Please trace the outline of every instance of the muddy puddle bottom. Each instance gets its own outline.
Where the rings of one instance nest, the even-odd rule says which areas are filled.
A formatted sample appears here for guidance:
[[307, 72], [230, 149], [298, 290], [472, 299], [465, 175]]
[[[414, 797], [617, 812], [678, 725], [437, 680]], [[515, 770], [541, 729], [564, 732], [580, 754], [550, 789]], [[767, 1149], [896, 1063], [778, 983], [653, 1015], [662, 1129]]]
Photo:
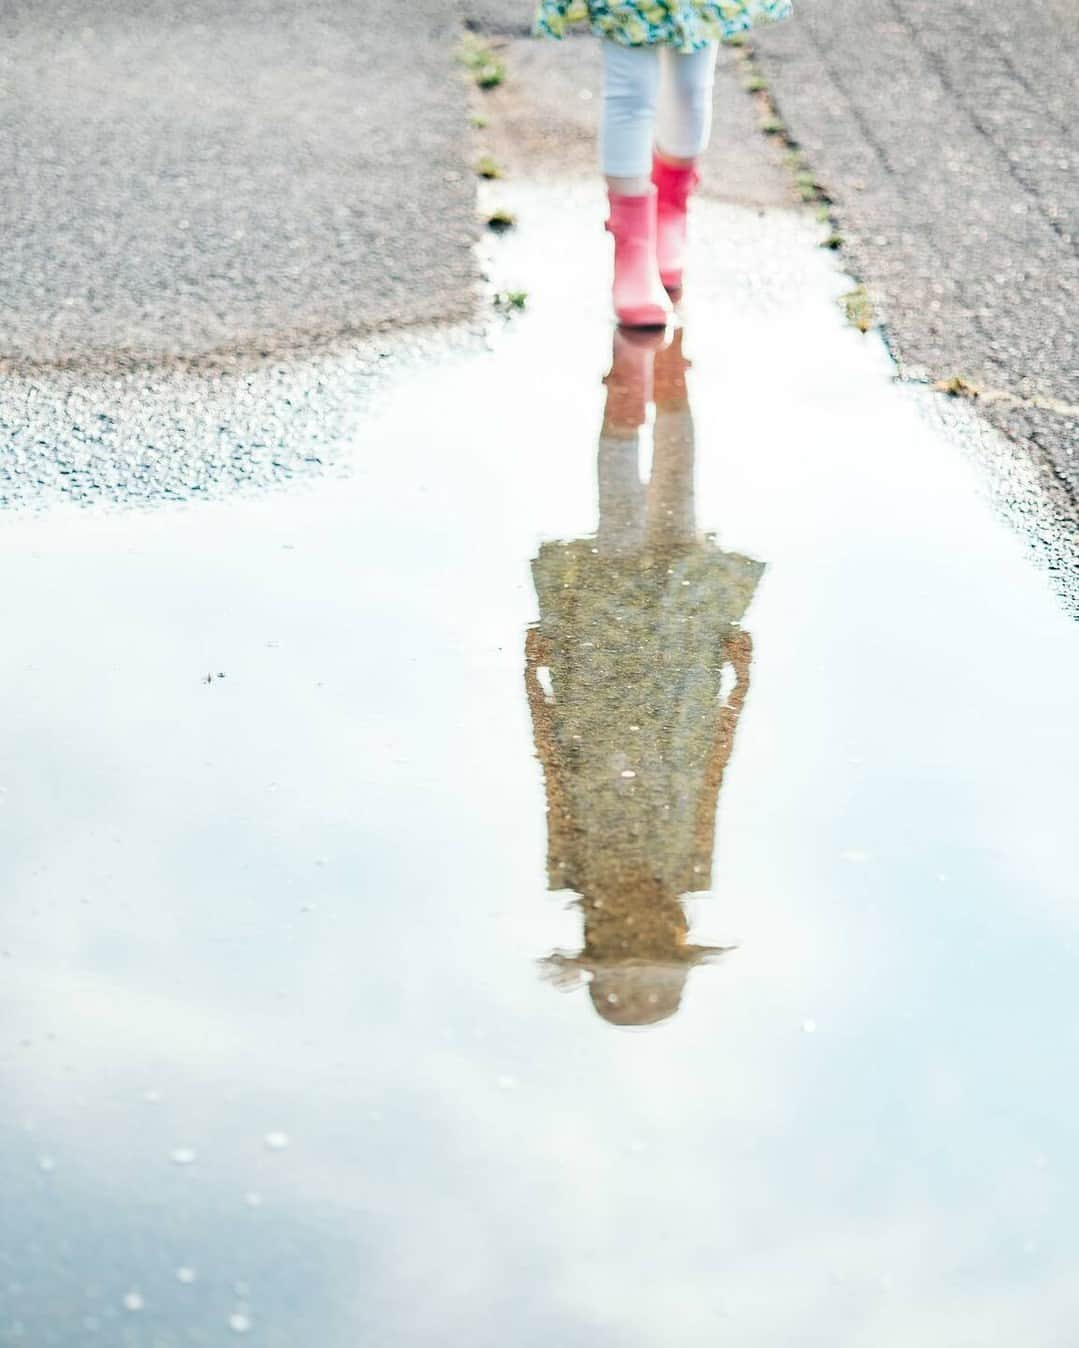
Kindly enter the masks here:
[[613, 343], [599, 284], [604, 237], [554, 190], [517, 193], [522, 229], [497, 247], [499, 283], [530, 296], [484, 354], [450, 357], [392, 390], [368, 423], [351, 477], [264, 499], [113, 516], [59, 512], [5, 523], [2, 805], [6, 895], [1, 922], [0, 1344], [23, 1345], [485, 1345], [944, 1347], [1071, 1344], [1078, 1312], [1074, 1052], [1079, 944], [1074, 830], [1079, 638], [1025, 544], [994, 517], [976, 466], [916, 393], [896, 387], [882, 346], [845, 326], [834, 299], [846, 287], [803, 220], [709, 207], [681, 338], [658, 350]]

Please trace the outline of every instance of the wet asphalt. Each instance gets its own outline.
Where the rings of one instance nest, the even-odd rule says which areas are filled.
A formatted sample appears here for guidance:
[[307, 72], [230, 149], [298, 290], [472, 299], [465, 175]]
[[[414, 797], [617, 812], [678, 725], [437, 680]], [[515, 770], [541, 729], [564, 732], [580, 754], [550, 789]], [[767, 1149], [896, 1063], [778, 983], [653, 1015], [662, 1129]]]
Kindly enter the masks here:
[[1007, 0], [799, 0], [796, 20], [753, 39], [782, 115], [834, 203], [847, 265], [869, 284], [900, 362], [938, 381], [957, 376], [985, 390], [1014, 396], [979, 402], [983, 414], [1079, 494], [1079, 362], [1076, 347], [1079, 277], [1079, 143], [1074, 110], [1079, 68], [1075, 5], [1068, 0], [1037, 0], [1019, 7]]
[[[478, 273], [467, 90], [452, 57], [463, 24], [503, 39], [528, 32], [527, 0], [412, 0], [408, 7], [242, 0], [224, 15], [207, 1], [93, 4], [6, 5], [0, 17], [0, 174], [7, 185], [0, 314], [0, 431], [8, 441], [0, 498], [15, 504], [52, 483], [79, 500], [194, 494], [233, 482], [266, 482], [318, 464], [327, 435], [316, 414], [292, 439], [280, 429], [312, 406], [283, 361], [344, 342], [363, 380], [384, 356], [382, 335], [476, 314]], [[957, 377], [991, 394], [977, 404], [988, 420], [1027, 450], [1047, 492], [1078, 492], [1076, 312], [1076, 135], [1069, 107], [1077, 76], [1071, 17], [1063, 0], [1039, 0], [1018, 19], [1006, 1], [800, 0], [796, 20], [753, 39], [780, 110], [835, 204], [847, 269], [867, 282], [903, 370], [935, 381]], [[550, 85], [542, 116], [505, 122], [517, 141], [541, 128], [566, 164], [591, 165], [595, 104], [577, 101], [583, 70], [597, 94], [591, 42], [564, 43], [557, 58], [513, 52], [525, 76]], [[775, 203], [785, 191], [738, 103], [737, 72], [721, 75], [709, 190], [729, 199]]]
[[[1039, 471], [1045, 490], [1079, 496], [1079, 380], [1075, 315], [1079, 307], [1079, 144], [1072, 107], [1079, 77], [1074, 6], [1067, 0], [1038, 0], [1019, 9], [1009, 0], [797, 0], [794, 21], [756, 32], [751, 43], [786, 126], [829, 196], [844, 240], [843, 265], [870, 288], [878, 317], [906, 374], [935, 381], [957, 378], [987, 394], [977, 402], [982, 414], [1023, 449]], [[519, 0], [471, 0], [466, 8], [479, 28], [498, 35], [526, 32]], [[734, 125], [742, 133], [741, 118], [728, 119], [727, 82], [720, 78], [715, 138]]]

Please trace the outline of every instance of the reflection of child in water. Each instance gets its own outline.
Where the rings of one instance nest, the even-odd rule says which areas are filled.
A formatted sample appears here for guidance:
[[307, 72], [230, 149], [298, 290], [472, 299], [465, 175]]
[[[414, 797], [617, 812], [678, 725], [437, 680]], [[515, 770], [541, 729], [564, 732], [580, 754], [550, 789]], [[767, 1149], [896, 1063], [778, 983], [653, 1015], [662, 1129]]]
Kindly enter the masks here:
[[[665, 1019], [677, 1011], [689, 969], [719, 952], [690, 944], [681, 895], [710, 887], [714, 823], [718, 794], [747, 687], [752, 642], [738, 625], [759, 582], [762, 564], [721, 550], [711, 538], [696, 535], [694, 516], [694, 436], [679, 329], [668, 346], [662, 338], [617, 331], [599, 451], [599, 526], [594, 538], [544, 544], [532, 566], [541, 619], [528, 635], [526, 681], [548, 798], [548, 872], [551, 888], [576, 890], [584, 922], [584, 948], [576, 955], [556, 954], [547, 964], [558, 982], [587, 978], [596, 1012], [616, 1025], [643, 1025]], [[639, 480], [639, 440], [651, 395], [656, 406], [652, 471], [647, 486]], [[734, 671], [734, 688], [721, 697], [724, 667]]]

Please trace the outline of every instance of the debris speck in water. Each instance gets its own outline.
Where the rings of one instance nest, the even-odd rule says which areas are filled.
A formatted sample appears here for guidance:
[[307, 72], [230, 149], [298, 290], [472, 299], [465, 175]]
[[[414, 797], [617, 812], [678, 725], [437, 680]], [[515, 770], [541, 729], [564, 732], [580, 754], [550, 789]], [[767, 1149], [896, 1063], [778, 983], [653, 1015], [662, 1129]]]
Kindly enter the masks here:
[[234, 1333], [243, 1334], [249, 1332], [252, 1327], [252, 1321], [250, 1317], [246, 1312], [240, 1311], [235, 1311], [228, 1317], [228, 1326]]
[[171, 1158], [174, 1163], [181, 1166], [186, 1166], [192, 1164], [196, 1158], [196, 1153], [191, 1147], [176, 1147], [171, 1154]]
[[187, 1266], [182, 1266], [176, 1270], [176, 1280], [183, 1284], [190, 1285], [196, 1281], [197, 1274], [194, 1268]]
[[817, 1025], [815, 1020], [811, 1018], [802, 1019], [801, 1025], [802, 1031], [807, 1034], [815, 1033]]
[[290, 1138], [284, 1131], [271, 1131], [265, 1135], [264, 1141], [267, 1148], [273, 1150], [283, 1150], [289, 1146]]
[[489, 214], [486, 221], [488, 228], [497, 233], [506, 231], [515, 227], [516, 223], [516, 218], [512, 212], [505, 208], [497, 208]]
[[980, 397], [981, 391], [979, 387], [971, 381], [958, 374], [935, 382], [930, 386], [936, 391], [945, 393], [948, 397], [976, 399]]
[[620, 776], [624, 779], [632, 779], [636, 777], [636, 772], [627, 768], [621, 772]]
[[244, 1199], [247, 1206], [254, 1208], [261, 1206], [263, 1200], [261, 1194], [256, 1191], [250, 1191], [245, 1194]]
[[51, 1156], [43, 1156], [39, 1158], [38, 1167], [43, 1173], [50, 1173], [55, 1170], [56, 1162]]
[[122, 1303], [125, 1309], [132, 1312], [140, 1311], [144, 1308], [145, 1304], [143, 1296], [137, 1290], [133, 1290], [124, 1295]]
[[505, 1090], [511, 1090], [516, 1088], [518, 1084], [517, 1079], [511, 1075], [502, 1075], [497, 1078], [497, 1083], [500, 1089]]
[[845, 850], [841, 854], [841, 859], [846, 862], [853, 864], [860, 864], [866, 862], [869, 858], [869, 853], [858, 849]]

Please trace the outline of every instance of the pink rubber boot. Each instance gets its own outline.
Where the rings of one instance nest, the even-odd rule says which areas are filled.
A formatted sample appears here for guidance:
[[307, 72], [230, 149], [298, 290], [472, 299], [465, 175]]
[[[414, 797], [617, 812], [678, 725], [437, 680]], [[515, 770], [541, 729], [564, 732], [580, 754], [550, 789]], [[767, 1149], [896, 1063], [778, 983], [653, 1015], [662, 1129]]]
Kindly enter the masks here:
[[665, 327], [673, 312], [659, 274], [656, 251], [657, 218], [655, 189], [643, 196], [627, 196], [609, 193], [610, 212], [606, 227], [614, 237], [614, 270], [613, 297], [616, 316], [621, 325], [634, 328]]
[[668, 163], [656, 154], [653, 161], [652, 180], [657, 190], [657, 258], [662, 282], [668, 292], [680, 291], [683, 284], [687, 235], [687, 215], [688, 199], [700, 179], [695, 166], [677, 167]]

